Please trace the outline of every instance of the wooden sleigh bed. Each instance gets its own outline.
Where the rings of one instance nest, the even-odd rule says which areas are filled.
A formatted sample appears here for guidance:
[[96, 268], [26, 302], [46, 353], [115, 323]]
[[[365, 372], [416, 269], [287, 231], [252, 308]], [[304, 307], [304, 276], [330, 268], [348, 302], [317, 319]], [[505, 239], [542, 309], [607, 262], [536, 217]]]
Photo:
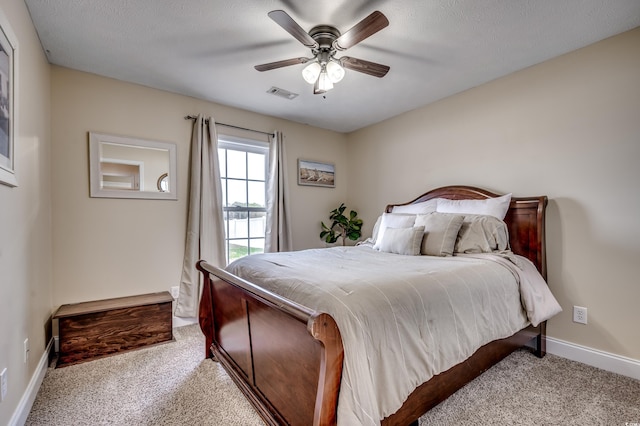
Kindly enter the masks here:
[[[199, 313], [200, 326], [206, 337], [206, 357], [211, 356], [220, 362], [266, 423], [270, 425], [335, 425], [337, 420], [337, 408], [343, 364], [343, 350], [342, 339], [337, 324], [330, 315], [309, 309], [200, 260], [197, 266], [204, 276], [204, 284]], [[545, 355], [546, 321], [536, 327], [530, 326], [507, 338], [493, 341], [481, 347], [469, 358], [446, 371], [433, 377], [415, 389], [398, 411], [382, 420], [383, 425], [404, 425], [416, 424], [419, 417], [515, 350], [524, 346], [531, 348], [539, 358]], [[545, 211], [547, 200], [545, 196], [520, 198], [513, 197], [505, 220], [508, 227], [511, 251], [530, 260], [546, 280], [545, 236]], [[434, 198], [463, 199], [481, 199], [494, 198], [500, 195], [476, 188], [465, 186], [450, 186], [432, 190], [403, 205], [419, 203]], [[394, 205], [389, 205], [386, 212], [391, 212]]]

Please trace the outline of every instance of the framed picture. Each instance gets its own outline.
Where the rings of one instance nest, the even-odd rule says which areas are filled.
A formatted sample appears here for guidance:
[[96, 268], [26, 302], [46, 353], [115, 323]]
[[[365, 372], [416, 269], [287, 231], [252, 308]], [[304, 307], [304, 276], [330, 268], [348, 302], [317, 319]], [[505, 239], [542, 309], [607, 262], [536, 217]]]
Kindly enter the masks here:
[[298, 185], [305, 185], [325, 187], [335, 187], [335, 168], [334, 164], [314, 161], [298, 159]]
[[15, 97], [16, 79], [17, 73], [15, 69], [17, 49], [16, 37], [10, 28], [9, 23], [0, 9], [0, 183], [13, 187], [17, 186], [14, 169], [14, 163], [15, 117]]

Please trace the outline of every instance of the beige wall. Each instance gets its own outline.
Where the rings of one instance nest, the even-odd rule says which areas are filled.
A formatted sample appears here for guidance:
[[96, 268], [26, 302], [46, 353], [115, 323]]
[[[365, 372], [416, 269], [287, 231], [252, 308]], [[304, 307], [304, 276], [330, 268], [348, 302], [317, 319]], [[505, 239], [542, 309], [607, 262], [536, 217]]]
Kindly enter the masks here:
[[[548, 333], [552, 337], [640, 360], [640, 334], [637, 327], [639, 321], [640, 281], [640, 134], [640, 29], [626, 33], [399, 116], [349, 135], [349, 203], [362, 212], [369, 227], [387, 203], [408, 201], [429, 189], [450, 184], [474, 185], [501, 193], [512, 192], [517, 196], [546, 195], [550, 198], [547, 221], [548, 273], [550, 287], [565, 310], [549, 322]], [[588, 307], [589, 325], [574, 324], [571, 319], [573, 305]]]
[[[633, 328], [638, 317], [640, 258], [640, 201], [638, 161], [640, 157], [640, 28], [351, 134], [344, 135], [199, 100], [48, 65], [22, 0], [7, 0], [0, 6], [19, 42], [19, 78], [15, 157], [19, 187], [0, 186], [0, 370], [7, 367], [9, 380], [8, 398], [0, 404], [0, 424], [7, 424], [25, 392], [47, 344], [49, 318], [59, 304], [163, 290], [178, 283], [186, 222], [187, 166], [191, 123], [182, 117], [201, 112], [224, 122], [266, 131], [281, 130], [286, 135], [295, 249], [323, 246], [318, 237], [320, 221], [343, 200], [362, 214], [368, 230], [386, 203], [409, 200], [428, 189], [447, 184], [468, 184], [517, 195], [549, 195], [548, 219], [549, 283], [566, 311], [550, 322], [549, 333], [553, 337], [640, 360], [640, 338]], [[178, 143], [179, 201], [95, 199], [89, 197], [87, 134], [89, 130]], [[338, 186], [334, 189], [296, 186], [296, 158], [335, 162]], [[570, 317], [573, 304], [589, 307], [589, 326], [572, 324]], [[23, 364], [22, 341], [30, 338], [31, 358]]]
[[[7, 398], [0, 405], [0, 424], [6, 425], [14, 413], [34, 372], [47, 344], [46, 329], [51, 312], [52, 270], [50, 172], [50, 107], [49, 66], [45, 58], [23, 0], [3, 0], [0, 6], [0, 13], [9, 24], [17, 39], [18, 47], [18, 76], [15, 138], [15, 169], [19, 187], [11, 188], [0, 184], [0, 371], [7, 367], [8, 389]], [[23, 343], [26, 338], [30, 340], [31, 354], [27, 363], [23, 363]]]
[[[281, 130], [285, 135], [292, 205], [294, 248], [299, 249], [321, 246], [319, 222], [328, 216], [328, 212], [345, 200], [347, 191], [346, 135], [336, 133], [153, 89], [64, 68], [52, 66], [52, 168], [54, 283], [53, 305], [166, 290], [179, 283], [185, 241], [189, 144], [192, 122], [183, 118], [187, 115], [200, 113], [213, 116], [217, 121], [264, 131]], [[88, 135], [89, 131], [178, 143], [178, 201], [89, 198]], [[296, 172], [298, 157], [335, 162], [338, 176], [337, 187], [333, 189], [297, 186]]]

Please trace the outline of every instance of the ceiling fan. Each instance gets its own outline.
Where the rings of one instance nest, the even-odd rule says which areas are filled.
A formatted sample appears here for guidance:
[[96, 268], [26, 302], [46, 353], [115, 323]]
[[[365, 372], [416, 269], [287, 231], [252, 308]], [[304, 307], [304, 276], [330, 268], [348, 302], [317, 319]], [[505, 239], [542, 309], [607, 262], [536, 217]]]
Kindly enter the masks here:
[[309, 83], [314, 85], [314, 94], [321, 94], [333, 88], [333, 84], [339, 82], [344, 76], [345, 68], [381, 78], [386, 75], [391, 67], [385, 65], [347, 56], [336, 58], [335, 56], [338, 51], [343, 51], [353, 46], [388, 26], [389, 22], [385, 15], [378, 11], [373, 12], [342, 35], [334, 26], [320, 25], [314, 27], [307, 33], [284, 10], [275, 10], [268, 13], [268, 16], [305, 46], [311, 49], [312, 57], [299, 57], [258, 65], [254, 68], [259, 71], [266, 71], [293, 65], [310, 63], [302, 70], [303, 78]]

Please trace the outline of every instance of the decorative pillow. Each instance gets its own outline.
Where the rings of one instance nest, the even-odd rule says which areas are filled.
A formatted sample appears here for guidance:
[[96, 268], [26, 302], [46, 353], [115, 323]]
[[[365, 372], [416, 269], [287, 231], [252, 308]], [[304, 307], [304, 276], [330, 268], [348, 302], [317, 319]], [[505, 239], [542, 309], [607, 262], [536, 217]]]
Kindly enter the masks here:
[[431, 213], [436, 211], [438, 199], [431, 199], [423, 202], [412, 204], [398, 206], [394, 206], [392, 212], [395, 213], [423, 214]]
[[509, 238], [507, 226], [503, 221], [489, 215], [466, 215], [459, 232], [454, 251], [457, 253], [486, 253], [498, 250], [505, 250], [509, 248]]
[[490, 215], [496, 217], [501, 220], [503, 220], [508, 210], [510, 203], [512, 194], [510, 193], [500, 197], [478, 200], [460, 200], [438, 199], [437, 207], [436, 211], [444, 213], [470, 214], [479, 215]]
[[417, 227], [405, 228], [387, 228], [383, 236], [380, 241], [380, 251], [384, 252], [415, 256], [420, 254], [420, 248], [424, 233], [424, 226], [415, 226]]
[[384, 213], [382, 216], [377, 234], [375, 236], [375, 244], [373, 248], [377, 250], [380, 250], [379, 244], [382, 239], [387, 228], [409, 228], [413, 227], [415, 221], [416, 215], [410, 214], [406, 214]]
[[416, 217], [415, 226], [424, 226], [425, 233], [421, 246], [421, 253], [424, 255], [439, 256], [452, 256], [458, 234], [463, 222], [464, 216], [455, 214], [433, 212], [426, 215], [419, 215]]

